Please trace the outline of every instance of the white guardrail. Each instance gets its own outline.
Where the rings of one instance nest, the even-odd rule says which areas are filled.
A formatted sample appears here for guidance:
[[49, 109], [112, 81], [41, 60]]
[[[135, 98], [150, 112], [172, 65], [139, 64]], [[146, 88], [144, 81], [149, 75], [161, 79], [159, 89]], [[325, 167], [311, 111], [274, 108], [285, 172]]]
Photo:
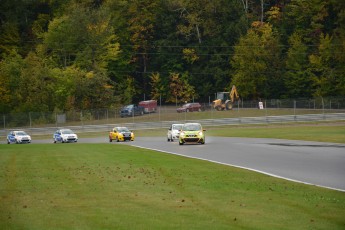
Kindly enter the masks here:
[[[171, 124], [175, 123], [179, 123], [196, 122], [201, 123], [205, 127], [211, 127], [231, 125], [258, 124], [275, 124], [279, 123], [300, 122], [332, 121], [345, 121], [345, 113], [325, 113], [323, 114], [310, 114], [296, 115], [274, 116], [250, 117], [227, 118], [219, 119], [186, 120], [184, 121], [165, 121], [134, 123], [119, 123], [113, 124], [93, 125], [71, 126], [63, 126], [63, 128], [67, 128], [71, 129], [77, 133], [90, 132], [106, 132], [110, 131], [113, 127], [118, 126], [125, 126], [132, 130], [156, 129], [163, 128], [168, 128]], [[23, 130], [27, 131], [31, 135], [41, 135], [52, 134], [56, 131], [57, 127], [31, 128], [21, 128], [17, 127], [16, 130]], [[5, 137], [7, 133], [10, 129], [0, 129], [0, 137]]]

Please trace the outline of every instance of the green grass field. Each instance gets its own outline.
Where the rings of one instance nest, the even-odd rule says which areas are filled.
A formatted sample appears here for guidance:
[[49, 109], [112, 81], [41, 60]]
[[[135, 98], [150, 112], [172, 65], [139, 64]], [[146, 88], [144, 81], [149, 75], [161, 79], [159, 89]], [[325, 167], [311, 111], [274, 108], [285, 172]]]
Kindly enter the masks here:
[[345, 193], [286, 181], [244, 170], [197, 160], [146, 150], [124, 145], [100, 144], [38, 144], [34, 145], [1, 145], [0, 150], [0, 229], [345, 229]]
[[[283, 180], [245, 170], [198, 160], [141, 149], [125, 145], [107, 144], [77, 144], [58, 144], [0, 145], [0, 229], [345, 229], [345, 193]], [[342, 142], [345, 132], [344, 124], [340, 123], [334, 126], [323, 124], [296, 126], [240, 127], [211, 128], [206, 131], [208, 135], [282, 138], [301, 139]], [[166, 130], [153, 130], [148, 132], [138, 131], [136, 135], [165, 135]]]

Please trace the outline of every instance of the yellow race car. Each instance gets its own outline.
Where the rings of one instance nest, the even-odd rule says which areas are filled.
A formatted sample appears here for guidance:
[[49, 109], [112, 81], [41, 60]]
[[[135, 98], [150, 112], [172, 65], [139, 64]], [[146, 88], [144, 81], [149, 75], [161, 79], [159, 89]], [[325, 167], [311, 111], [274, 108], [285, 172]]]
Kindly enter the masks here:
[[135, 135], [134, 137], [134, 133], [130, 131], [127, 127], [114, 127], [112, 131], [110, 131], [109, 136], [109, 142], [112, 142], [114, 140], [118, 142], [121, 141], [134, 141]]
[[196, 143], [205, 144], [205, 133], [204, 133], [206, 130], [202, 128], [201, 124], [199, 123], [185, 123], [182, 127], [179, 137], [179, 145], [182, 145], [186, 143]]

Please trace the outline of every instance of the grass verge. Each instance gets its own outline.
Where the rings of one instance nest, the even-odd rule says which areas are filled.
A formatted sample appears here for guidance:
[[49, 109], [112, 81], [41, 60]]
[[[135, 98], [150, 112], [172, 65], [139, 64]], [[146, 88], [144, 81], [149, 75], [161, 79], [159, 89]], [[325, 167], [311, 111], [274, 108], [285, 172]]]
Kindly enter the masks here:
[[0, 221], [2, 229], [345, 229], [345, 193], [281, 180], [249, 171], [178, 156], [174, 156], [124, 145], [100, 144], [79, 144], [43, 145], [2, 145], [0, 149]]
[[261, 138], [274, 138], [283, 139], [298, 140], [313, 141], [326, 142], [341, 143], [345, 143], [345, 123], [340, 123], [326, 124], [328, 123], [310, 124], [292, 124], [278, 125], [256, 126], [257, 127], [250, 126], [235, 127], [217, 128], [212, 128], [208, 130], [207, 134], [213, 136], [238, 137]]

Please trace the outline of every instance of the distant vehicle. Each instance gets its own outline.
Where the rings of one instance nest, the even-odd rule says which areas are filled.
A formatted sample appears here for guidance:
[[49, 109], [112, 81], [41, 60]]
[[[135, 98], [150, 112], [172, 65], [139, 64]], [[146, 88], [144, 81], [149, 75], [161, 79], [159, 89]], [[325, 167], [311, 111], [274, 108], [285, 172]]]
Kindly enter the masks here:
[[239, 95], [238, 93], [235, 85], [233, 85], [231, 91], [229, 92], [218, 92], [217, 95], [217, 99], [213, 101], [213, 108], [219, 111], [224, 110], [230, 110], [233, 108], [233, 104], [237, 101], [239, 100]]
[[144, 113], [152, 113], [157, 111], [157, 100], [148, 100], [144, 101], [140, 101], [138, 105], [144, 108]]
[[109, 142], [112, 142], [114, 140], [118, 142], [121, 141], [134, 141], [135, 135], [134, 137], [134, 133], [130, 131], [127, 127], [115, 127], [110, 131], [109, 136]]
[[179, 145], [182, 145], [186, 143], [196, 143], [205, 144], [205, 136], [204, 132], [207, 130], [202, 129], [202, 128], [201, 124], [197, 123], [188, 123], [184, 124], [180, 133], [179, 140]]
[[11, 131], [7, 136], [7, 144], [16, 143], [16, 144], [27, 143], [31, 143], [31, 136], [29, 135], [24, 131]]
[[134, 104], [130, 104], [130, 105], [125, 106], [121, 109], [120, 114], [121, 117], [128, 117], [132, 116], [143, 115], [144, 113], [144, 107], [135, 105]]
[[63, 143], [72, 142], [77, 142], [78, 140], [78, 136], [72, 130], [68, 129], [57, 129], [53, 136], [54, 143], [59, 142]]
[[168, 143], [170, 141], [178, 140], [179, 139], [180, 131], [181, 129], [182, 131], [183, 124], [172, 124], [169, 128], [167, 134], [167, 139]]
[[199, 111], [199, 112], [201, 111], [201, 107], [202, 107], [200, 103], [187, 103], [182, 106], [183, 107], [177, 108], [177, 112], [179, 113], [184, 112], [188, 112]]

